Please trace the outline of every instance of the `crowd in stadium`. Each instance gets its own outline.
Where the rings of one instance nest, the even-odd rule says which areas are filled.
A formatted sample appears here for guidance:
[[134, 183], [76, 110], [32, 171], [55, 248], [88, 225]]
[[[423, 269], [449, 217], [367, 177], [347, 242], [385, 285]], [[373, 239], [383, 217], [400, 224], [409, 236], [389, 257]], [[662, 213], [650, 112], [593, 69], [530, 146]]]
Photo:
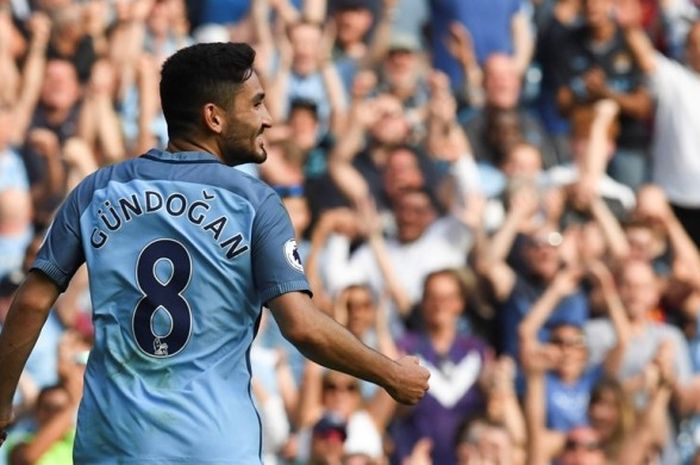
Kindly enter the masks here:
[[[430, 391], [415, 407], [400, 406], [378, 387], [306, 361], [282, 336], [270, 312], [264, 310], [257, 339], [251, 348], [252, 392], [263, 425], [263, 464], [360, 465], [700, 465], [700, 299], [700, 1], [689, 0], [0, 0], [0, 323], [64, 196], [92, 171], [167, 144], [167, 130], [159, 105], [159, 68], [165, 58], [186, 45], [207, 42], [249, 42], [257, 52], [255, 63], [275, 125], [265, 132], [266, 163], [236, 167], [274, 187], [288, 208], [316, 304], [368, 345], [390, 357], [414, 353], [431, 372]], [[16, 423], [0, 453], [0, 464], [70, 464], [76, 415], [92, 336], [91, 309], [87, 272], [82, 269], [58, 301], [27, 364], [16, 397]]]

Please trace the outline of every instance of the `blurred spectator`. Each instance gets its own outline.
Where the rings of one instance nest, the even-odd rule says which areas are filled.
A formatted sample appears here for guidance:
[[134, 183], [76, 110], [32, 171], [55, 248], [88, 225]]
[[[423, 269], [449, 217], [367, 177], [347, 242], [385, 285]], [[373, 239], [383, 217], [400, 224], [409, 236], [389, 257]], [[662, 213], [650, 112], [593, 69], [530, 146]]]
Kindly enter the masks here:
[[[35, 107], [40, 95], [44, 76], [46, 50], [50, 35], [51, 23], [47, 15], [38, 12], [33, 14], [27, 25], [31, 33], [31, 40], [25, 57], [25, 62], [20, 73], [12, 47], [12, 36], [4, 38], [0, 45], [0, 61], [7, 78], [7, 86], [4, 90], [3, 105], [9, 105], [8, 110], [15, 123], [6, 129], [9, 130], [9, 141], [4, 141], [14, 146], [19, 146], [23, 144]], [[0, 12], [4, 21], [10, 20], [4, 11]], [[6, 32], [11, 32], [4, 28], [0, 28]]]
[[381, 224], [375, 213], [369, 207], [364, 220], [368, 241], [350, 256], [349, 242], [336, 241], [333, 245], [338, 251], [327, 260], [325, 271], [330, 289], [339, 289], [349, 284], [367, 282], [378, 293], [387, 290], [394, 304], [394, 311], [391, 315], [392, 331], [394, 335], [400, 334], [402, 325], [399, 316], [406, 318], [412, 306], [420, 300], [421, 284], [429, 273], [448, 267], [459, 267], [464, 264], [471, 241], [469, 230], [462, 222], [453, 216], [438, 217], [434, 202], [426, 192], [419, 189], [410, 189], [401, 192], [394, 201], [392, 210], [396, 220], [396, 236], [385, 239], [382, 234]]
[[500, 164], [505, 154], [518, 142], [527, 141], [540, 149], [545, 167], [554, 166], [560, 158], [565, 161], [568, 157], [556, 153], [552, 144], [539, 122], [525, 111], [519, 108], [519, 101], [521, 89], [521, 83], [515, 60], [504, 54], [494, 54], [487, 57], [483, 67], [484, 80], [483, 84], [485, 105], [483, 109], [466, 120], [465, 128], [474, 151], [474, 155], [477, 160], [487, 162], [495, 166]]
[[294, 99], [290, 105], [290, 112], [285, 125], [281, 125], [266, 135], [266, 147], [269, 159], [260, 168], [260, 177], [269, 184], [276, 187], [281, 197], [303, 197], [310, 210], [311, 222], [315, 222], [321, 210], [330, 206], [342, 205], [343, 201], [337, 196], [337, 191], [328, 177], [328, 155], [334, 143], [334, 137], [330, 134], [322, 134], [316, 104], [307, 99]]
[[618, 182], [606, 174], [605, 168], [615, 151], [615, 141], [619, 127], [616, 120], [619, 107], [611, 100], [600, 100], [592, 107], [580, 107], [573, 111], [571, 118], [571, 131], [570, 135], [573, 158], [572, 162], [553, 167], [546, 172], [545, 183], [549, 186], [565, 187], [573, 190], [572, 194], [578, 203], [588, 203], [592, 196], [599, 196], [604, 199], [617, 218], [625, 218], [635, 205], [635, 196], [633, 191], [627, 186]]
[[541, 173], [543, 168], [542, 156], [538, 148], [535, 146], [526, 142], [520, 142], [513, 145], [511, 149], [506, 153], [499, 168], [505, 176], [511, 179], [523, 179], [536, 180]]
[[497, 53], [512, 55], [514, 60], [514, 69], [517, 76], [523, 75], [531, 59], [533, 48], [533, 42], [524, 8], [524, 3], [518, 0], [511, 0], [495, 3], [488, 0], [442, 0], [431, 2], [431, 21], [430, 25], [431, 45], [431, 53], [435, 68], [444, 72], [449, 76], [453, 90], [461, 89], [464, 77], [457, 63], [450, 55], [446, 47], [446, 37], [456, 28], [465, 27], [471, 37], [477, 62], [482, 66], [490, 55]]
[[692, 271], [700, 269], [700, 255], [697, 248], [667, 200], [666, 195], [658, 186], [648, 184], [640, 187], [637, 194], [637, 205], [632, 214], [632, 223], [627, 226], [627, 233], [631, 254], [652, 264], [654, 271], [664, 278], [672, 278], [683, 273], [682, 270]]
[[158, 63], [162, 63], [165, 59], [179, 49], [192, 44], [192, 39], [188, 36], [187, 31], [188, 26], [186, 22], [185, 12], [182, 0], [159, 0], [154, 3], [151, 8], [146, 23], [146, 28], [143, 46], [144, 50], [153, 55]]
[[268, 149], [268, 162], [261, 166], [261, 177], [271, 185], [283, 185], [288, 186], [304, 184], [308, 175], [314, 179], [326, 173], [326, 154], [323, 146], [319, 146], [319, 124], [317, 106], [313, 101], [302, 99], [295, 99], [290, 104], [290, 111], [284, 128], [288, 133]]
[[431, 454], [433, 462], [448, 465], [457, 463], [454, 446], [459, 426], [466, 415], [478, 411], [483, 400], [478, 384], [478, 379], [489, 361], [486, 347], [483, 341], [460, 331], [458, 321], [465, 305], [465, 296], [460, 279], [454, 271], [442, 269], [426, 276], [421, 307], [423, 327], [416, 331], [407, 333], [398, 343], [400, 349], [406, 353], [418, 355], [431, 373], [430, 390], [422, 401], [405, 412], [399, 412], [393, 435], [396, 445], [396, 454], [399, 460], [410, 455], [418, 440], [429, 438], [432, 445]]
[[60, 384], [44, 387], [39, 393], [34, 411], [35, 429], [12, 439], [9, 454], [9, 464], [44, 463], [70, 463], [72, 459], [72, 452], [75, 435], [75, 421], [79, 401], [82, 395], [84, 373], [89, 347], [75, 332], [67, 332], [63, 337], [58, 349], [58, 372], [60, 376]]
[[[544, 418], [547, 413], [544, 406], [544, 397], [546, 392], [544, 379], [540, 372], [557, 352], [552, 348], [535, 355], [536, 350], [528, 355], [528, 389], [525, 401], [525, 408], [530, 434], [528, 443], [530, 464], [545, 464], [555, 457], [559, 458], [559, 463], [614, 463], [635, 464], [658, 463], [658, 451], [665, 445], [668, 432], [665, 417], [671, 392], [670, 385], [672, 381], [670, 360], [661, 348], [655, 360], [655, 376], [650, 382], [651, 401], [636, 417], [636, 422], [623, 430], [624, 423], [620, 416], [626, 413], [619, 405], [616, 409], [601, 405], [600, 398], [589, 402], [589, 414], [592, 425], [582, 424], [569, 429], [562, 433], [553, 433], [544, 428]], [[604, 381], [600, 386], [604, 388], [614, 386]], [[611, 437], [611, 427], [615, 428], [616, 435]], [[585, 436], [587, 445], [580, 444]]]
[[571, 264], [564, 268], [538, 300], [518, 328], [521, 351], [521, 359], [526, 375], [527, 382], [525, 402], [525, 409], [531, 433], [537, 440], [529, 445], [543, 449], [536, 452], [536, 460], [557, 454], [563, 448], [566, 433], [588, 424], [588, 408], [591, 392], [604, 372], [612, 369], [623, 351], [629, 335], [629, 326], [624, 316], [624, 310], [614, 298], [612, 277], [603, 264], [591, 262], [589, 272], [600, 282], [608, 307], [608, 311], [618, 337], [616, 346], [606, 354], [605, 365], [598, 363], [587, 365], [588, 351], [582, 326], [569, 322], [558, 323], [551, 331], [548, 343], [539, 342], [537, 334], [544, 322], [548, 320], [557, 303], [564, 297], [576, 291], [585, 270], [579, 266]]
[[629, 245], [629, 256], [631, 259], [642, 260], [651, 263], [655, 272], [661, 276], [665, 276], [670, 272], [669, 251], [666, 247], [665, 234], [656, 224], [652, 224], [647, 221], [639, 220], [631, 220], [624, 223], [624, 229], [627, 241]]
[[597, 435], [591, 428], [581, 427], [570, 432], [566, 440], [563, 453], [560, 462], [563, 465], [601, 465], [605, 464], [605, 457]]
[[79, 121], [81, 88], [76, 69], [71, 62], [60, 59], [52, 59], [47, 62], [40, 100], [34, 112], [26, 139], [24, 155], [32, 188], [32, 195], [40, 224], [47, 225], [51, 212], [59, 205], [65, 186], [65, 170], [60, 160], [61, 154], [61, 144], [77, 133]]
[[284, 120], [289, 112], [289, 104], [296, 99], [305, 99], [315, 103], [323, 132], [330, 130], [335, 134], [340, 134], [344, 127], [345, 94], [342, 82], [337, 69], [331, 59], [332, 38], [327, 28], [325, 32], [319, 24], [303, 20], [289, 25], [288, 39], [289, 43], [280, 48], [281, 55], [269, 88], [270, 98], [270, 111], [274, 119]]
[[[358, 380], [347, 375], [333, 371], [328, 371], [308, 361], [300, 393], [298, 427], [303, 430], [312, 426], [311, 434], [309, 456], [323, 459], [314, 449], [315, 445], [332, 447], [334, 459], [337, 452], [339, 460], [344, 453], [364, 453], [374, 458], [382, 457], [382, 433], [389, 420], [390, 406], [393, 400], [380, 391], [367, 402], [363, 402]], [[341, 441], [334, 442], [330, 445], [326, 442], [318, 443], [317, 439], [331, 439], [329, 438], [314, 438], [314, 432], [319, 425], [324, 426], [334, 426], [336, 432], [341, 424], [345, 434], [340, 437]], [[303, 445], [301, 445], [302, 451], [300, 455], [304, 458]]]
[[[409, 35], [400, 35], [394, 32], [388, 42], [386, 57], [382, 62], [377, 89], [380, 92], [387, 92], [398, 98], [402, 103], [404, 109], [416, 111], [422, 109], [429, 99], [428, 90], [425, 79], [425, 65], [423, 58], [421, 45], [418, 39]], [[419, 122], [420, 114], [415, 114], [409, 117], [414, 125]]]
[[597, 433], [602, 446], [607, 457], [617, 457], [620, 452], [624, 442], [632, 432], [635, 420], [635, 412], [621, 384], [613, 378], [605, 377], [598, 382], [590, 393], [590, 399], [588, 403], [588, 421], [591, 427]]
[[347, 208], [326, 209], [320, 216], [311, 237], [311, 247], [306, 266], [306, 271], [314, 292], [314, 301], [321, 308], [330, 313], [334, 312], [334, 304], [333, 300], [335, 289], [331, 290], [328, 278], [325, 273], [325, 263], [337, 249], [340, 254], [346, 254], [347, 241], [359, 241], [363, 232], [358, 222], [357, 213]]
[[[641, 0], [641, 24], [656, 48], [665, 55], [677, 59], [682, 59], [685, 40], [693, 21], [698, 20], [698, 6], [696, 0], [676, 0], [668, 2], [661, 2], [650, 0]], [[623, 9], [631, 3], [624, 0], [618, 3], [618, 9]]]
[[[399, 100], [394, 96], [384, 93], [370, 100], [363, 100], [365, 89], [359, 89], [365, 86], [366, 75], [358, 75], [352, 106], [350, 111], [348, 131], [338, 140], [330, 155], [328, 164], [329, 174], [333, 182], [344, 196], [356, 207], [370, 197], [380, 209], [387, 208], [394, 199], [388, 198], [382, 178], [390, 166], [390, 161], [396, 155], [405, 160], [409, 152], [414, 161], [409, 163], [413, 168], [412, 173], [413, 184], [403, 188], [428, 188], [428, 177], [433, 175], [430, 161], [419, 155], [415, 149], [408, 145], [411, 135], [411, 126]], [[365, 131], [367, 131], [367, 140], [365, 143]]]
[[[80, 113], [78, 134], [80, 139], [72, 138], [64, 143], [64, 158], [85, 170], [84, 176], [95, 170], [96, 166], [89, 166], [91, 157], [100, 165], [117, 162], [125, 157], [126, 148], [119, 117], [114, 107], [113, 100], [117, 94], [117, 72], [109, 60], [102, 59], [94, 64], [91, 78], [84, 88]], [[88, 143], [88, 148], [82, 145]]]
[[560, 44], [556, 67], [561, 70], [557, 98], [560, 108], [564, 114], [569, 114], [578, 105], [593, 103], [601, 99], [611, 99], [619, 105], [621, 130], [617, 143], [617, 149], [609, 168], [614, 179], [634, 188], [649, 178], [649, 165], [647, 152], [648, 138], [647, 121], [652, 111], [652, 101], [647, 89], [643, 86], [643, 77], [637, 62], [613, 16], [613, 0], [583, 0], [584, 24], [572, 31], [568, 39]]
[[[394, 356], [398, 354], [394, 340], [389, 330], [388, 311], [384, 302], [378, 302], [372, 289], [367, 284], [358, 284], [349, 286], [341, 291], [334, 303], [333, 315], [337, 321], [345, 326], [355, 336], [369, 346], [388, 356]], [[377, 392], [377, 388], [374, 384], [361, 380], [360, 385], [363, 398], [369, 399]]]
[[345, 57], [356, 60], [362, 59], [367, 53], [367, 38], [374, 21], [374, 12], [373, 7], [379, 2], [374, 2], [366, 0], [331, 0], [332, 17], [335, 25], [336, 35], [336, 41], [333, 53], [335, 60]]
[[77, 399], [73, 399], [66, 389], [59, 384], [41, 389], [34, 414], [36, 418], [37, 430], [34, 434], [29, 433], [20, 438], [11, 438], [8, 451], [10, 465], [32, 463], [71, 463], [74, 438], [74, 417], [77, 412]]
[[85, 10], [81, 4], [70, 4], [51, 11], [53, 28], [52, 35], [47, 52], [48, 58], [64, 59], [71, 62], [76, 70], [80, 81], [84, 83], [89, 78], [92, 66], [96, 58], [92, 37], [86, 33]]
[[502, 426], [482, 418], [476, 417], [465, 423], [457, 440], [457, 465], [468, 465], [474, 463], [485, 463], [495, 465], [513, 465], [519, 462], [513, 458], [514, 452], [513, 440], [506, 429]]
[[29, 129], [46, 128], [52, 131], [61, 143], [74, 134], [77, 128], [78, 111], [82, 89], [75, 66], [69, 61], [61, 59], [52, 59], [47, 62], [43, 86], [41, 92], [40, 99]]
[[320, 419], [314, 426], [312, 431], [311, 454], [308, 463], [310, 465], [340, 465], [344, 454], [343, 450], [343, 446], [347, 436], [346, 425], [341, 419], [337, 418], [332, 415], [328, 415]]
[[4, 258], [0, 263], [0, 280], [13, 271], [19, 271], [24, 254], [24, 250], [27, 246], [32, 234], [32, 207], [26, 170], [21, 158], [9, 145], [9, 129], [11, 122], [11, 115], [7, 108], [0, 108], [0, 254]]
[[[540, 93], [536, 106], [540, 117], [547, 132], [551, 134], [558, 151], [562, 153], [568, 153], [569, 141], [567, 136], [569, 127], [566, 118], [561, 115], [556, 100], [557, 76], [560, 71], [557, 67], [557, 61], [558, 51], [563, 41], [567, 39], [572, 29], [578, 25], [582, 0], [556, 0], [548, 13], [544, 22], [538, 30], [536, 47], [535, 62], [541, 67], [542, 77]], [[547, 9], [544, 5], [541, 9]]]
[[[669, 366], [663, 370], [668, 381], [667, 386], [675, 405], [682, 414], [687, 414], [695, 408], [693, 399], [695, 390], [692, 380], [692, 371], [687, 342], [677, 328], [667, 324], [653, 321], [652, 312], [659, 302], [659, 286], [650, 264], [639, 261], [628, 261], [622, 264], [618, 276], [618, 289], [620, 301], [624, 308], [630, 323], [631, 331], [623, 356], [617, 359], [616, 367], [611, 366], [611, 373], [616, 373], [638, 409], [653, 405], [649, 378], [657, 370], [655, 358], [659, 352], [663, 353], [664, 363]], [[600, 320], [589, 323], [586, 328], [587, 336], [591, 350], [591, 359], [595, 361], [614, 343], [615, 338], [609, 322]], [[679, 460], [675, 443], [667, 441], [668, 435], [673, 434], [673, 428], [664, 431], [662, 436], [665, 440], [664, 463], [675, 463]], [[670, 421], [665, 412], [660, 422], [666, 428]], [[653, 436], [658, 437], [661, 433]]]
[[[489, 243], [476, 247], [476, 267], [478, 272], [488, 283], [498, 309], [499, 334], [497, 341], [499, 350], [518, 360], [517, 328], [534, 303], [554, 280], [564, 262], [563, 235], [552, 224], [530, 223], [540, 208], [540, 201], [536, 192], [529, 188], [522, 187], [509, 198], [509, 210], [503, 225]], [[547, 340], [552, 326], [564, 323], [579, 325], [585, 323], [589, 312], [587, 298], [581, 289], [558, 302], [551, 316], [540, 331], [540, 340]], [[507, 261], [512, 253], [512, 265]]]
[[662, 187], [668, 196], [676, 213], [697, 246], [700, 242], [698, 212], [700, 205], [700, 193], [697, 189], [697, 180], [700, 173], [700, 167], [697, 163], [695, 153], [700, 141], [697, 129], [700, 125], [700, 107], [689, 102], [696, 102], [700, 97], [700, 22], [695, 22], [688, 33], [685, 44], [685, 64], [673, 61], [654, 50], [650, 41], [639, 26], [639, 5], [634, 5], [639, 0], [626, 0], [627, 6], [622, 19], [626, 28], [626, 37], [631, 49], [640, 65], [641, 70], [651, 79], [651, 90], [656, 99], [654, 143], [652, 147], [653, 163], [652, 179]]

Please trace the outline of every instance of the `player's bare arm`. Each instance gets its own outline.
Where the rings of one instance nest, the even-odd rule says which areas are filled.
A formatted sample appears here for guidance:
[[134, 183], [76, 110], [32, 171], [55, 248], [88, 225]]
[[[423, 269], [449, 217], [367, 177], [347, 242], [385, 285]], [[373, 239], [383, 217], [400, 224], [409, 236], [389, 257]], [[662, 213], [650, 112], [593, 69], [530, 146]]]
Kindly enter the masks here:
[[42, 273], [37, 271], [32, 271], [18, 290], [8, 313], [0, 338], [0, 444], [4, 441], [5, 429], [12, 421], [12, 400], [20, 376], [27, 359], [38, 338], [48, 314], [59, 294], [59, 290], [55, 283]]
[[427, 390], [429, 374], [427, 370], [419, 365], [416, 357], [406, 357], [394, 361], [367, 347], [336, 321], [314, 307], [308, 295], [298, 292], [291, 292], [271, 300], [269, 306], [285, 337], [293, 343], [304, 355], [318, 363], [328, 367], [375, 383], [383, 387], [397, 401], [407, 404], [414, 404], [422, 398]]

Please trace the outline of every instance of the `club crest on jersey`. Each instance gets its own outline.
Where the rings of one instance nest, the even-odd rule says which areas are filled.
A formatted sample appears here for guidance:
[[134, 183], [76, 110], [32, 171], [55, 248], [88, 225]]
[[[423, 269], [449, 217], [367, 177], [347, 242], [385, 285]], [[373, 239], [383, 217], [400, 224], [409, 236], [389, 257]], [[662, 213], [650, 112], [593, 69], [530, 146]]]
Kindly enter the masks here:
[[284, 245], [284, 253], [287, 260], [290, 265], [296, 270], [303, 273], [304, 270], [300, 254], [299, 253], [296, 240], [290, 238]]
[[156, 337], [153, 342], [154, 354], [154, 355], [159, 356], [167, 356], [168, 354], [168, 344], [162, 341], [160, 337]]

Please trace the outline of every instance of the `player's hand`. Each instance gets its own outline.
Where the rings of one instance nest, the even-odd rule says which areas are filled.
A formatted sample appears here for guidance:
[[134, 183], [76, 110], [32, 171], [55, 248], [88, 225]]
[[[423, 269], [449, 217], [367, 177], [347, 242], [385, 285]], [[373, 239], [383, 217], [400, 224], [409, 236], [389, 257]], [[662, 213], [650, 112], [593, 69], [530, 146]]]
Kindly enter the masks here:
[[396, 376], [394, 378], [395, 386], [390, 386], [386, 387], [387, 392], [397, 401], [404, 404], [413, 405], [422, 399], [429, 387], [428, 381], [430, 374], [427, 369], [421, 366], [417, 357], [413, 356], [404, 356], [395, 362], [398, 364]]

